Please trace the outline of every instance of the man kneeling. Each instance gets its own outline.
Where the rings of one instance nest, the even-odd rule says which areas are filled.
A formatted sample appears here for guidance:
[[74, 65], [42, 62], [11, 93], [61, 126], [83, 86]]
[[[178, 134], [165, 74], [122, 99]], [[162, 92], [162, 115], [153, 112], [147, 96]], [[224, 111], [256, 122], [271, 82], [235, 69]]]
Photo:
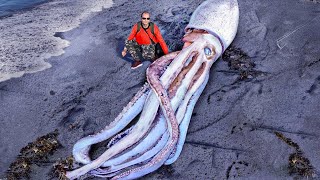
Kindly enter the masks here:
[[141, 22], [139, 22], [134, 25], [132, 30], [129, 36], [125, 42], [125, 46], [122, 52], [122, 54], [123, 58], [126, 54], [128, 50], [134, 60], [134, 62], [131, 67], [133, 69], [140, 67], [142, 65], [141, 60], [141, 55], [143, 59], [147, 59], [153, 62], [156, 58], [160, 58], [156, 56], [156, 44], [159, 43], [162, 49], [164, 54], [168, 54], [168, 48], [165, 42], [157, 25], [151, 22], [150, 21], [150, 13], [148, 12], [143, 12], [141, 15]]

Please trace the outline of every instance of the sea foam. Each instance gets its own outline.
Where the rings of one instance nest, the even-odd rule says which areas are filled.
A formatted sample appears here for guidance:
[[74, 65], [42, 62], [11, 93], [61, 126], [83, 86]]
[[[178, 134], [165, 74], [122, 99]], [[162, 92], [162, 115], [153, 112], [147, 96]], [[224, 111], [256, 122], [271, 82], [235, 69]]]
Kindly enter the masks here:
[[19, 77], [26, 73], [33, 73], [52, 67], [48, 62], [44, 61], [53, 56], [58, 56], [64, 53], [64, 48], [70, 45], [69, 41], [54, 36], [56, 32], [65, 32], [79, 26], [81, 22], [85, 21], [92, 13], [100, 11], [104, 8], [108, 8], [112, 6], [113, 2], [112, 0], [72, 0], [68, 1], [60, 0], [54, 0], [38, 6], [28, 11], [24, 11], [5, 18], [0, 19], [0, 82], [7, 80], [13, 77]]

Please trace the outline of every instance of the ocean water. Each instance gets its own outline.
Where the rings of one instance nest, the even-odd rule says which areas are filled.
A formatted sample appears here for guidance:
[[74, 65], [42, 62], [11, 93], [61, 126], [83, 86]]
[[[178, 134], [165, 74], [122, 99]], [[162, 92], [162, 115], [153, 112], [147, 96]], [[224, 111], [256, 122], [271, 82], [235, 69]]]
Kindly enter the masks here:
[[12, 14], [20, 10], [30, 8], [36, 5], [38, 5], [44, 2], [49, 1], [47, 0], [0, 0], [0, 17], [3, 16], [7, 16]]
[[[0, 6], [3, 14], [5, 13], [11, 12], [11, 16], [6, 16], [0, 17], [0, 82], [15, 77], [19, 77], [27, 73], [33, 73], [44, 70], [52, 66], [46, 60], [53, 56], [58, 56], [64, 53], [64, 49], [71, 44], [68, 41], [54, 36], [56, 32], [65, 32], [77, 27], [84, 21], [88, 20], [95, 12], [101, 11], [112, 6], [113, 0], [52, 0], [48, 1], [38, 0], [0, 0]], [[27, 8], [26, 10], [17, 12], [17, 10], [23, 8]], [[29, 8], [34, 6], [34, 8]]]

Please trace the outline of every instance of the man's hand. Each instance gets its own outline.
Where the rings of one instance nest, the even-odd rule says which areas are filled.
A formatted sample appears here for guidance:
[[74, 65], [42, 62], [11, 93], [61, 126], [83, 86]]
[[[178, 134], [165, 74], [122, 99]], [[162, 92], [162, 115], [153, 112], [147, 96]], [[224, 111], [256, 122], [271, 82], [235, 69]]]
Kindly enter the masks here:
[[124, 48], [121, 54], [122, 54], [123, 58], [127, 53], [127, 48], [125, 46]]

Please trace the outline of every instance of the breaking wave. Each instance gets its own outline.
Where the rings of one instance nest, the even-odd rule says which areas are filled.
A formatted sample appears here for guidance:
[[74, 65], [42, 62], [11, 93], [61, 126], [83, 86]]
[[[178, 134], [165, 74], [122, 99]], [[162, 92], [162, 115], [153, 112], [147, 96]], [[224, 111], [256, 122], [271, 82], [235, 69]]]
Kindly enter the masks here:
[[48, 62], [44, 61], [53, 56], [58, 56], [64, 53], [63, 49], [69, 45], [69, 42], [53, 35], [57, 32], [65, 32], [79, 26], [80, 23], [88, 18], [92, 12], [96, 12], [100, 11], [104, 8], [108, 8], [112, 6], [113, 2], [112, 0], [72, 0], [68, 1], [60, 0], [54, 0], [35, 7], [28, 11], [23, 11], [6, 18], [0, 18], [0, 82], [7, 80], [13, 77], [19, 77], [26, 73], [33, 73], [52, 67]]

